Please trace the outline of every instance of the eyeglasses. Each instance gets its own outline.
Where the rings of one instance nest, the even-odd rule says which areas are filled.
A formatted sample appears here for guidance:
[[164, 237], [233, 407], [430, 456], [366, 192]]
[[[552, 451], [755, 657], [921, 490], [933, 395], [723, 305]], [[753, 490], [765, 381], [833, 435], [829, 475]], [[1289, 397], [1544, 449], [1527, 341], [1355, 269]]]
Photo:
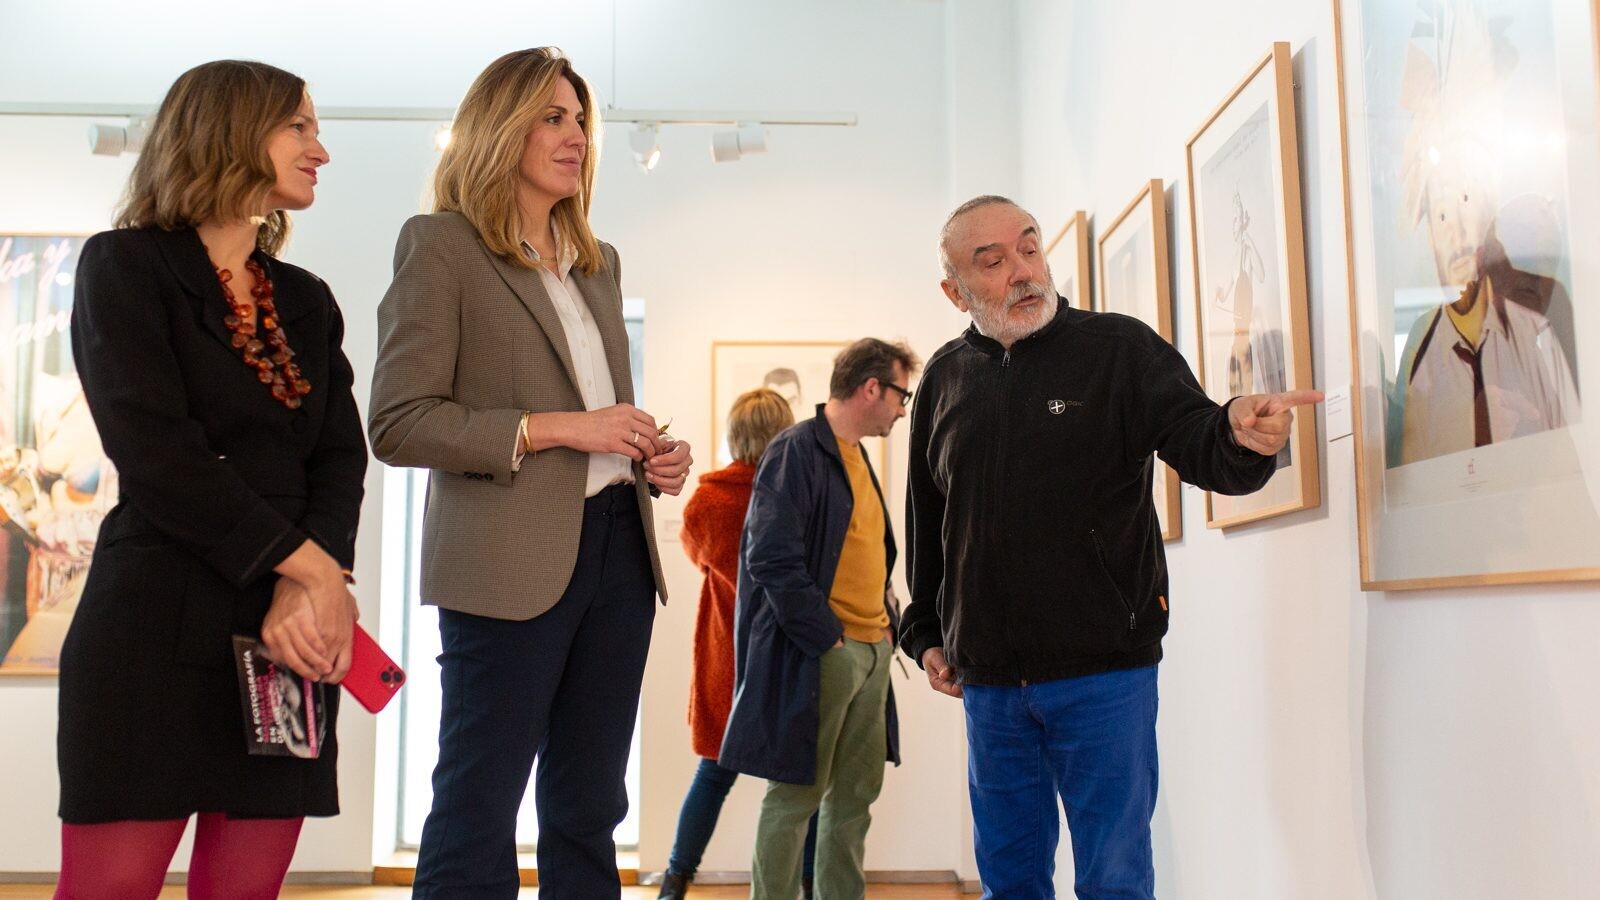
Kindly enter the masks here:
[[884, 387], [892, 389], [900, 395], [900, 406], [904, 407], [910, 404], [913, 394], [911, 391], [900, 387], [890, 382], [885, 381], [879, 383]]

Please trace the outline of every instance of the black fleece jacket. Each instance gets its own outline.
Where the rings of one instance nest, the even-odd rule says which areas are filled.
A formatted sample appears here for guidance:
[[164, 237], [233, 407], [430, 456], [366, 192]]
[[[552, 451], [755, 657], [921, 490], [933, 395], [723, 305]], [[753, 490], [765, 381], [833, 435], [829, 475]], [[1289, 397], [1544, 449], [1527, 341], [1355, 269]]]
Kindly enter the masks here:
[[1186, 481], [1223, 494], [1243, 494], [1262, 488], [1274, 470], [1274, 460], [1235, 445], [1225, 409], [1206, 397], [1180, 353], [1144, 323], [1126, 316], [1074, 310], [1060, 299], [1058, 315], [1043, 329], [1005, 349], [972, 328], [940, 349], [927, 363], [911, 418], [906, 562], [912, 600], [902, 616], [901, 648], [920, 664], [926, 649], [941, 645], [963, 684], [1017, 685], [1155, 664], [1168, 626], [1166, 562], [1152, 498], [1152, 454], [1157, 454]]

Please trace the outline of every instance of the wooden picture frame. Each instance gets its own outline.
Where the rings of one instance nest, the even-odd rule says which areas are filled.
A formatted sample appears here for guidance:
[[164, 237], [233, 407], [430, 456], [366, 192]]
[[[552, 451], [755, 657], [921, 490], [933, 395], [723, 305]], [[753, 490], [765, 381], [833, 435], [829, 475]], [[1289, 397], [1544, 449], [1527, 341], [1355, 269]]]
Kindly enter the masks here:
[[1600, 242], [1600, 145], [1595, 115], [1600, 87], [1600, 5], [1593, 0], [1535, 0], [1528, 2], [1445, 0], [1424, 7], [1367, 0], [1333, 0], [1351, 338], [1360, 574], [1363, 589], [1380, 590], [1600, 580], [1600, 449], [1593, 433], [1600, 387], [1600, 314], [1580, 299], [1600, 293], [1600, 257], [1585, 251]]
[[1076, 210], [1045, 248], [1045, 254], [1057, 291], [1073, 307], [1086, 310], [1092, 308], [1091, 261], [1088, 216], [1085, 210]]
[[[1162, 179], [1153, 179], [1145, 184], [1097, 240], [1097, 311], [1127, 314], [1143, 321], [1170, 343], [1174, 338], [1164, 185]], [[1182, 537], [1180, 482], [1177, 473], [1159, 459], [1153, 459], [1152, 494], [1164, 541], [1175, 541]]]
[[[1278, 41], [1246, 74], [1186, 142], [1187, 198], [1200, 384], [1218, 404], [1238, 396], [1313, 388], [1301, 209], [1297, 134], [1290, 44]], [[1261, 491], [1238, 497], [1206, 492], [1207, 528], [1226, 528], [1315, 507], [1321, 503], [1315, 412], [1308, 409], [1295, 416], [1289, 442], [1278, 455], [1278, 469]]]
[[[713, 341], [711, 353], [711, 410], [712, 436], [710, 445], [713, 469], [723, 468], [734, 461], [726, 446], [727, 415], [734, 399], [744, 391], [770, 386], [789, 401], [797, 423], [813, 418], [817, 405], [827, 402], [834, 358], [852, 342], [841, 341]], [[862, 441], [886, 497], [889, 491], [887, 438], [867, 437]]]

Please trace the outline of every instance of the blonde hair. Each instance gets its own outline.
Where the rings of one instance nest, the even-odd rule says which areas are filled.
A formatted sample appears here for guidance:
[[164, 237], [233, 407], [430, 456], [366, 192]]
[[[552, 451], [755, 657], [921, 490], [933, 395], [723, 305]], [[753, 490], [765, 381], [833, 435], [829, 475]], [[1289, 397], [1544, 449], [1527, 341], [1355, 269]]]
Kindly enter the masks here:
[[[180, 75], [164, 97], [128, 181], [113, 224], [120, 228], [156, 227], [171, 231], [215, 220], [236, 221], [259, 214], [278, 177], [267, 149], [268, 138], [296, 114], [307, 93], [304, 79], [268, 64], [252, 61], [222, 60], [201, 64]], [[284, 210], [269, 211], [257, 232], [257, 247], [274, 256], [286, 242], [291, 224]]]
[[781, 432], [794, 424], [793, 413], [787, 401], [775, 391], [765, 388], [759, 388], [742, 394], [735, 399], [728, 416], [728, 442], [730, 451], [736, 460], [754, 465], [758, 462], [770, 441]]
[[451, 141], [442, 156], [434, 177], [434, 212], [453, 211], [465, 216], [491, 251], [517, 265], [530, 268], [537, 265], [523, 255], [516, 181], [528, 134], [553, 100], [559, 78], [566, 78], [577, 92], [583, 115], [582, 128], [592, 150], [584, 155], [578, 193], [557, 202], [550, 214], [562, 240], [576, 249], [578, 268], [591, 275], [605, 265], [598, 243], [587, 223], [598, 157], [594, 150], [598, 116], [587, 83], [573, 71], [571, 64], [557, 48], [542, 47], [508, 53], [493, 62], [478, 76], [462, 100], [451, 127]]

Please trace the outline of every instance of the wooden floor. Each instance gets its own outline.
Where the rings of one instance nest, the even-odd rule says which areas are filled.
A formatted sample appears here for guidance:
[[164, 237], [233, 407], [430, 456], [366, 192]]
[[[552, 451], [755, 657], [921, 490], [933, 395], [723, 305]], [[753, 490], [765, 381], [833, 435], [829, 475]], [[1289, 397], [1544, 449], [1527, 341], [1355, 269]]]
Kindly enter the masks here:
[[[301, 900], [400, 900], [411, 895], [408, 887], [372, 887], [292, 885], [285, 887], [281, 896]], [[870, 885], [867, 894], [869, 900], [953, 900], [964, 897], [954, 884], [935, 885]], [[696, 900], [729, 900], [749, 897], [749, 888], [745, 885], [708, 886], [692, 887], [688, 895]], [[9, 900], [48, 900], [52, 895], [54, 887], [46, 885], [0, 885], [0, 897]], [[643, 900], [656, 897], [657, 887], [624, 887], [622, 893], [624, 900]], [[168, 886], [160, 895], [163, 900], [185, 900], [184, 887]], [[538, 888], [525, 888], [518, 895], [522, 898], [537, 898]]]

